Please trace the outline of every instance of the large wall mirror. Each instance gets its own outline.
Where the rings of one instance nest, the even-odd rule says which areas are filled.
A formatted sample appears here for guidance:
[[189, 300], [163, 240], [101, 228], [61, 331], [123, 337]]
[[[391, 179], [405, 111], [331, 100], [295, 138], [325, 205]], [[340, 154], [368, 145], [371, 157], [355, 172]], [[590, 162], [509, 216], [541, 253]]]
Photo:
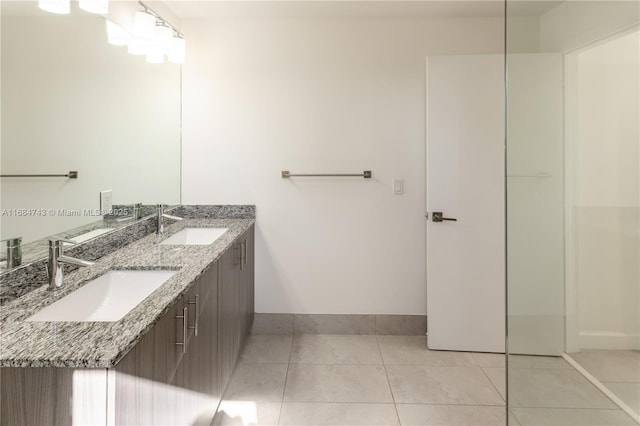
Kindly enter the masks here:
[[114, 205], [149, 204], [176, 204], [180, 202], [181, 68], [174, 63], [148, 64], [144, 57], [127, 54], [126, 47], [107, 44], [105, 18], [82, 11], [73, 1], [70, 15], [56, 15], [40, 10], [36, 1], [1, 1], [1, 121], [0, 170], [2, 175], [63, 174], [77, 170], [78, 179], [59, 177], [4, 177], [0, 179], [0, 233], [2, 239], [21, 237], [24, 244], [33, 244], [51, 235], [100, 221], [100, 191], [111, 190]]

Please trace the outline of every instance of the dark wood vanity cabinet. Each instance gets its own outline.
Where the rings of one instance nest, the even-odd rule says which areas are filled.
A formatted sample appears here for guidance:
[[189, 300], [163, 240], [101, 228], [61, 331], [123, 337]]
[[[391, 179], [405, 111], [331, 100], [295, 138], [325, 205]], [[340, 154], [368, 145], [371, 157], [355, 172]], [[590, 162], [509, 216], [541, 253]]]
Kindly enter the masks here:
[[219, 289], [218, 310], [219, 314], [218, 361], [218, 378], [219, 389], [223, 390], [226, 386], [232, 373], [253, 321], [254, 305], [254, 230], [253, 225], [223, 256], [219, 264]]
[[220, 398], [215, 367], [217, 363], [217, 319], [218, 267], [216, 263], [203, 273], [187, 293], [171, 308], [145, 337], [112, 369], [108, 370], [108, 375], [114, 386], [114, 393], [108, 401], [113, 401], [113, 414], [116, 425], [171, 424], [208, 425], [213, 417]]
[[250, 329], [254, 310], [254, 229], [252, 225], [225, 253], [216, 263], [208, 267], [197, 279], [186, 294], [176, 302], [114, 368], [103, 369], [65, 368], [0, 368], [0, 425], [57, 425], [80, 424], [105, 425], [209, 425], [214, 415]]

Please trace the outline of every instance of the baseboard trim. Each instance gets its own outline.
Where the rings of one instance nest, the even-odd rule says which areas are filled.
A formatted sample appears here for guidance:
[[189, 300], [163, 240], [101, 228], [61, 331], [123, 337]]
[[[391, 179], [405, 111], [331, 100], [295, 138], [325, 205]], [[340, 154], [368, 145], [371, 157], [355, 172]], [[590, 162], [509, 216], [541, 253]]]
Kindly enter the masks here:
[[383, 335], [416, 335], [425, 336], [427, 329], [427, 315], [376, 315], [372, 314], [368, 315], [316, 314], [290, 314], [256, 313], [252, 329], [252, 334], [279, 334], [283, 335], [304, 334], [338, 334]]
[[594, 332], [584, 331], [580, 333], [580, 347], [583, 349], [607, 349], [630, 350], [640, 350], [640, 335], [636, 335], [618, 332]]

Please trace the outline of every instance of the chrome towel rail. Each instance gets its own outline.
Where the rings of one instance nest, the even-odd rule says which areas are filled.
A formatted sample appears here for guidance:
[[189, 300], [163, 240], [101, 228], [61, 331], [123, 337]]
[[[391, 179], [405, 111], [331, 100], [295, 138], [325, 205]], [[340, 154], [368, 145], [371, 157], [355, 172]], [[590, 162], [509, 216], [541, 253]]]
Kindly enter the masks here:
[[281, 171], [281, 178], [300, 177], [362, 177], [366, 179], [372, 178], [372, 171], [365, 171], [360, 174], [293, 174], [288, 171]]
[[37, 178], [42, 177], [66, 177], [70, 179], [78, 179], [78, 171], [70, 171], [66, 174], [1, 174], [0, 177], [4, 178], [7, 177], [15, 178], [16, 177], [20, 178], [25, 177], [33, 177]]

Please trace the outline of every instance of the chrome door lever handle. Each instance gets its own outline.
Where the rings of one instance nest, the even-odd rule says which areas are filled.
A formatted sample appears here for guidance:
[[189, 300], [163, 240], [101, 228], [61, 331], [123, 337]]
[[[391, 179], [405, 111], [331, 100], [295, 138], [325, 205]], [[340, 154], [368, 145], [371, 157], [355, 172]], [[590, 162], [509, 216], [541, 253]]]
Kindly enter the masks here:
[[441, 212], [433, 212], [432, 215], [432, 221], [434, 222], [453, 221], [458, 221], [456, 220], [458, 219], [454, 218], [443, 217], [443, 213]]

